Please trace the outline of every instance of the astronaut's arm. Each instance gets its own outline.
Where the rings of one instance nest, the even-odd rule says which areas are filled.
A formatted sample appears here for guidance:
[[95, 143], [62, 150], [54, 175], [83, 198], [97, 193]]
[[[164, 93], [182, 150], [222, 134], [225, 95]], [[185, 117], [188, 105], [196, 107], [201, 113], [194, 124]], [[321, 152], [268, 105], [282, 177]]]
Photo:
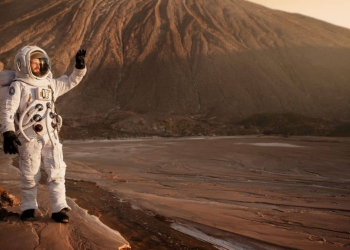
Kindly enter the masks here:
[[1, 108], [2, 116], [2, 133], [4, 133], [8, 131], [15, 131], [15, 126], [14, 122], [15, 116], [19, 107], [20, 103], [21, 95], [21, 90], [20, 83], [18, 82], [13, 82], [8, 89], [8, 93], [5, 95], [3, 100], [2, 101], [2, 110]]
[[56, 98], [64, 94], [78, 85], [86, 73], [86, 68], [81, 70], [74, 68], [73, 72], [72, 73], [69, 77], [65, 75], [61, 76], [60, 78], [54, 79], [55, 84], [55, 88]]
[[76, 55], [76, 63], [74, 68], [72, 74], [68, 77], [64, 75], [59, 78], [54, 80], [56, 84], [55, 83], [56, 87], [55, 91], [56, 93], [56, 98], [62, 95], [78, 85], [86, 73], [87, 69], [86, 70], [85, 62], [84, 57], [85, 59], [86, 50], [79, 50]]

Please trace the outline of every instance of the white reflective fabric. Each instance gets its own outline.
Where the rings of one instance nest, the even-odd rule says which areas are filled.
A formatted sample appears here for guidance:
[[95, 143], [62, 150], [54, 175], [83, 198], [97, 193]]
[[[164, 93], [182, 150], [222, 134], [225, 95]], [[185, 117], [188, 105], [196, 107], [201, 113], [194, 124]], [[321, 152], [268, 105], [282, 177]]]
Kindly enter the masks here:
[[19, 146], [19, 166], [21, 173], [21, 179], [20, 186], [22, 194], [21, 205], [21, 210], [34, 209], [38, 209], [37, 198], [37, 189], [41, 176], [40, 170], [41, 162], [43, 163], [43, 167], [48, 177], [47, 181], [49, 188], [52, 207], [52, 212], [58, 212], [64, 208], [70, 208], [67, 204], [66, 200], [65, 179], [66, 165], [63, 159], [62, 146], [57, 140], [55, 146], [49, 142], [45, 144], [42, 140], [38, 140], [32, 139], [31, 141], [21, 140], [22, 146]]
[[[32, 114], [34, 110], [35, 105], [40, 103], [44, 105], [45, 109], [39, 114], [43, 115], [46, 110], [46, 106], [49, 101], [44, 99], [39, 100], [38, 93], [38, 88], [34, 86], [29, 85], [22, 81], [16, 80], [10, 86], [2, 102], [2, 132], [11, 131], [15, 131], [14, 119], [17, 113], [20, 115], [26, 110], [28, 106], [32, 106], [32, 109], [28, 110], [28, 114]], [[39, 87], [39, 88], [43, 89], [49, 89], [49, 85], [53, 91], [53, 99], [56, 100], [60, 96], [67, 92], [79, 84], [86, 72], [86, 69], [79, 70], [75, 68], [69, 77], [64, 75], [56, 79], [48, 78], [41, 80], [43, 87]], [[37, 135], [30, 126], [25, 132], [29, 138], [36, 138]], [[24, 127], [27, 123], [26, 122], [32, 118], [32, 115], [27, 116], [23, 123]], [[40, 122], [45, 129], [46, 125], [44, 120]], [[40, 135], [46, 133], [46, 131], [39, 134]]]

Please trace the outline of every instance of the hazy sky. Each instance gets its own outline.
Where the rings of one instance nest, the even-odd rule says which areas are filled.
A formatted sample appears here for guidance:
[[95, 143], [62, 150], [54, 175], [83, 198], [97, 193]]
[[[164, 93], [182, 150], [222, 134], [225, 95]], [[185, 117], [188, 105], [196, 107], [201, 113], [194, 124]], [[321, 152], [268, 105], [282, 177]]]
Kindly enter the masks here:
[[334, 24], [345, 27], [350, 29], [350, 0], [249, 0], [250, 2], [254, 2], [265, 6], [273, 9], [277, 9], [293, 13], [298, 13], [319, 19]]

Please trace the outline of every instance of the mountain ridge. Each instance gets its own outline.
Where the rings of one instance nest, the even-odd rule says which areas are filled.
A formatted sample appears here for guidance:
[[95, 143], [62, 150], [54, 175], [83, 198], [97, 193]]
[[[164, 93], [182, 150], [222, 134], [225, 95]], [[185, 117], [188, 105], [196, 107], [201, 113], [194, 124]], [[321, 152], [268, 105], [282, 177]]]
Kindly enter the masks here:
[[[347, 67], [350, 63], [350, 30], [305, 16], [274, 10], [243, 0], [230, 0], [210, 1], [206, 0], [84, 1], [37, 1], [32, 5], [26, 0], [19, 6], [10, 0], [2, 4], [0, 12], [0, 69], [11, 69], [16, 50], [27, 44], [35, 44], [46, 50], [52, 59], [54, 76], [69, 72], [74, 64], [74, 54], [81, 46], [87, 49], [88, 74], [79, 86], [58, 100], [58, 107], [63, 116], [70, 118], [104, 114], [108, 115], [131, 112], [137, 115], [166, 117], [179, 116], [187, 117], [196, 116], [206, 117], [228, 125], [256, 114], [271, 113], [294, 113], [327, 120], [350, 120], [350, 90], [349, 86], [350, 72]], [[9, 15], [14, 8], [19, 17]]]

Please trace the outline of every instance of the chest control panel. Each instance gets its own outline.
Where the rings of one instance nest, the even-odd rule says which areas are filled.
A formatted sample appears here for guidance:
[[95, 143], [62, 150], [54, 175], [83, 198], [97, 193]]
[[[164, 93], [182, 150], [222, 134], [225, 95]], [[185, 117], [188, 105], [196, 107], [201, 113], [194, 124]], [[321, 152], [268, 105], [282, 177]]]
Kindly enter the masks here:
[[38, 87], [37, 90], [37, 99], [40, 100], [44, 100], [48, 101], [52, 99], [52, 90], [48, 88], [44, 88]]

